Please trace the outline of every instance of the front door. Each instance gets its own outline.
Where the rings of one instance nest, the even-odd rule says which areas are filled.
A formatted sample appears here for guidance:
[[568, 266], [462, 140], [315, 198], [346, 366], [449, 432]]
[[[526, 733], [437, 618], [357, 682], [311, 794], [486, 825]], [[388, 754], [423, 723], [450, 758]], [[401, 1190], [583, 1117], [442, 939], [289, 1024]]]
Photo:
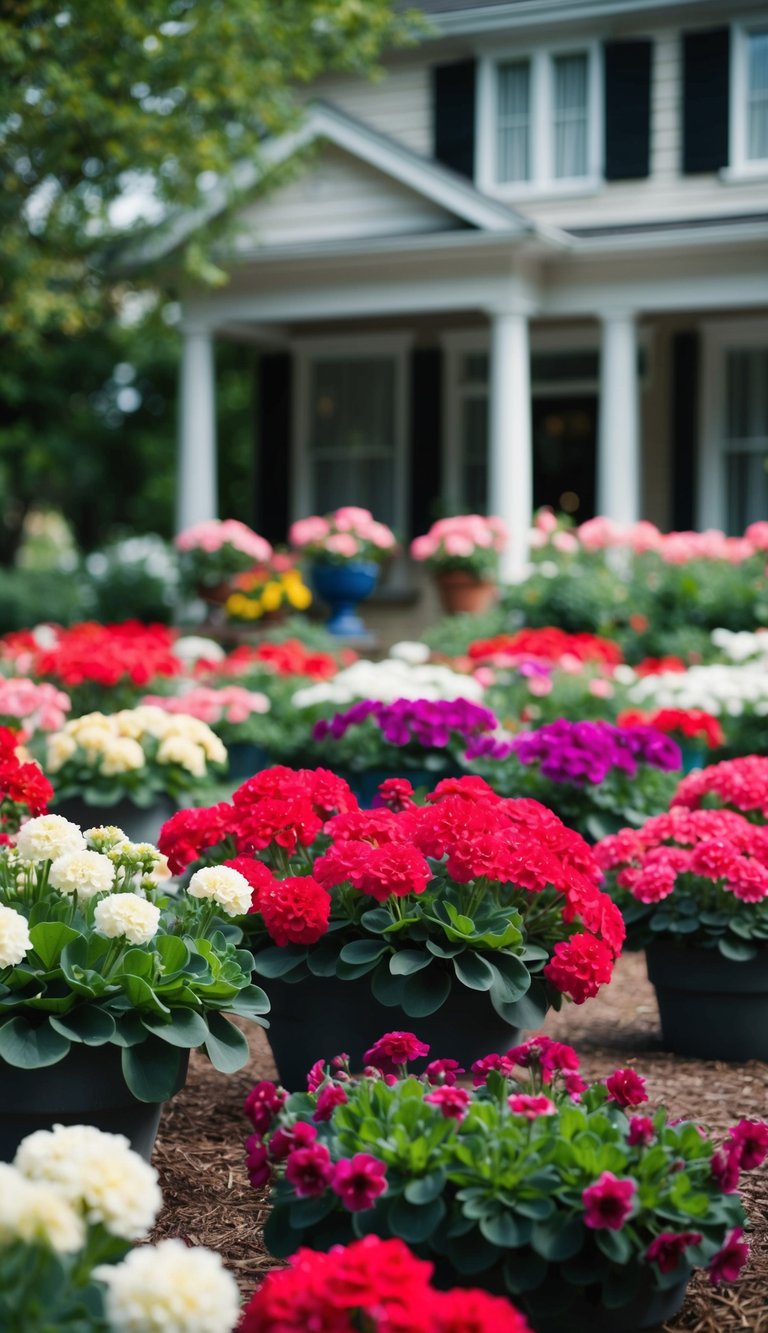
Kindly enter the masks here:
[[534, 510], [546, 505], [556, 512], [566, 513], [579, 523], [595, 515], [596, 498], [597, 395], [564, 396], [535, 394], [532, 403], [533, 464], [533, 490]]

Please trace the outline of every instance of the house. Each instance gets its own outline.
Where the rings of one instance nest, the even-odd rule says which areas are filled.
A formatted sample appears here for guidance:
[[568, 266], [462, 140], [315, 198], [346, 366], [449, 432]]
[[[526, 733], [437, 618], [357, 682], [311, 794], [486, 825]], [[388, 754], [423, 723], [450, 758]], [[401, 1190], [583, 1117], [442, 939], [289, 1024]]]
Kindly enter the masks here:
[[624, 522], [643, 516], [666, 528], [722, 526], [733, 533], [768, 513], [768, 14], [763, 3], [685, 0], [420, 0], [431, 27], [421, 45], [392, 55], [379, 82], [327, 76], [314, 87], [302, 129], [272, 148], [283, 159], [310, 143], [315, 146], [303, 170], [276, 192], [244, 203], [227, 260], [230, 282], [216, 291], [187, 290], [183, 301], [179, 521], [184, 524], [215, 514], [214, 338], [235, 337], [252, 343], [258, 376], [256, 525], [269, 537], [283, 538], [289, 519], [344, 503], [363, 503], [407, 538], [421, 531], [440, 513], [485, 510], [502, 515], [514, 534], [504, 573], [513, 578], [524, 564], [531, 510], [545, 503], [582, 521], [598, 511]]

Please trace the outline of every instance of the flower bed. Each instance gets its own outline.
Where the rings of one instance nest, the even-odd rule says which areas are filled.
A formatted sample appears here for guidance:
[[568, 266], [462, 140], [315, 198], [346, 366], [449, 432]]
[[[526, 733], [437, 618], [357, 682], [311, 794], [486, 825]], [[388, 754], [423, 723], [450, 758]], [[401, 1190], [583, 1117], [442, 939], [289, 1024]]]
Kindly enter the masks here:
[[180, 569], [183, 584], [190, 590], [215, 589], [230, 582], [233, 576], [272, 559], [272, 549], [269, 543], [246, 525], [236, 520], [207, 520], [184, 530], [175, 538], [175, 546], [179, 555]]
[[475, 737], [495, 731], [499, 724], [491, 710], [464, 698], [453, 700], [399, 699], [388, 705], [376, 700], [364, 700], [329, 719], [320, 719], [312, 728], [313, 754], [317, 762], [355, 772], [371, 770], [394, 773], [402, 768], [438, 771], [459, 760]]
[[150, 707], [172, 715], [191, 717], [207, 725], [228, 746], [239, 741], [259, 741], [263, 728], [262, 719], [270, 710], [270, 700], [263, 691], [253, 691], [234, 684], [215, 688], [203, 685], [191, 686], [178, 696], [146, 695], [141, 701], [141, 707]]

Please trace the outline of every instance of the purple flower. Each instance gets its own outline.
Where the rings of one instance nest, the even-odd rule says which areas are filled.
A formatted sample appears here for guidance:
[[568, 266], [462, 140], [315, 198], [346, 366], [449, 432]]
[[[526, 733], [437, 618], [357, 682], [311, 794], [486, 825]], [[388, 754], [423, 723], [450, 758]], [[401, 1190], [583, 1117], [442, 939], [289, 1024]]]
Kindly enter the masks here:
[[316, 723], [312, 733], [316, 740], [339, 739], [351, 728], [372, 718], [386, 742], [399, 748], [410, 746], [422, 750], [444, 750], [454, 741], [465, 745], [475, 737], [494, 731], [499, 726], [496, 717], [489, 709], [465, 699], [442, 701], [398, 699], [389, 705], [370, 700], [361, 701], [342, 713], [338, 713], [330, 720]]
[[633, 778], [640, 762], [667, 772], [680, 767], [680, 748], [668, 737], [650, 727], [619, 728], [605, 721], [572, 721], [560, 719], [536, 730], [517, 736], [510, 744], [522, 764], [538, 764], [542, 776], [555, 782], [567, 782], [577, 786], [598, 785], [615, 769]]

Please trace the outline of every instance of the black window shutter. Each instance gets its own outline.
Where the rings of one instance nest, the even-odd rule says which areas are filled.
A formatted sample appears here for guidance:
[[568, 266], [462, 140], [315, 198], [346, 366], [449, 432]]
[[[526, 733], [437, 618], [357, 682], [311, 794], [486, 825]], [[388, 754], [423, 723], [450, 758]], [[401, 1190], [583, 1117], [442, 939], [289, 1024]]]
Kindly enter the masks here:
[[610, 180], [638, 179], [648, 177], [650, 168], [650, 134], [652, 43], [649, 39], [606, 42], [604, 46], [604, 69], [605, 179]]
[[473, 179], [475, 160], [475, 100], [476, 64], [473, 59], [434, 67], [432, 71], [434, 158], [459, 173]]
[[276, 352], [261, 355], [257, 365], [255, 487], [254, 508], [257, 530], [272, 543], [285, 542], [289, 521], [292, 397], [292, 359], [289, 353]]
[[683, 173], [688, 174], [717, 171], [728, 164], [729, 146], [729, 96], [730, 30], [725, 28], [683, 34]]
[[410, 440], [411, 478], [410, 535], [414, 536], [424, 533], [436, 518], [442, 487], [442, 351], [438, 348], [415, 348], [411, 355], [411, 383]]
[[699, 359], [699, 335], [692, 330], [676, 334], [672, 340], [672, 391], [670, 420], [671, 430], [672, 525], [675, 530], [690, 530], [694, 525], [694, 502], [697, 478]]

